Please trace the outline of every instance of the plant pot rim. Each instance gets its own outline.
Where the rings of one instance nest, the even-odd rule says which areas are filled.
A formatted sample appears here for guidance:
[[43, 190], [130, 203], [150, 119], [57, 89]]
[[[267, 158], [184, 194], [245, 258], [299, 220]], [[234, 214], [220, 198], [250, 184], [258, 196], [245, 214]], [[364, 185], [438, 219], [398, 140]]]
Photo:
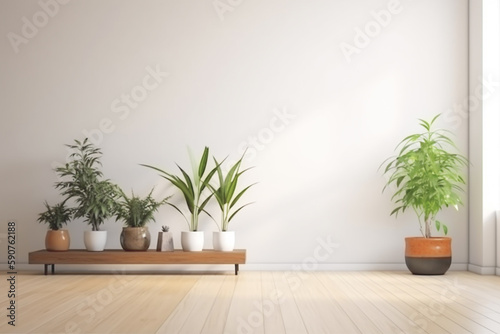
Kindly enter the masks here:
[[405, 237], [405, 240], [409, 240], [416, 239], [420, 240], [424, 239], [433, 240], [450, 240], [453, 238], [449, 237], [432, 237], [428, 238], [420, 236], [417, 236], [413, 237]]

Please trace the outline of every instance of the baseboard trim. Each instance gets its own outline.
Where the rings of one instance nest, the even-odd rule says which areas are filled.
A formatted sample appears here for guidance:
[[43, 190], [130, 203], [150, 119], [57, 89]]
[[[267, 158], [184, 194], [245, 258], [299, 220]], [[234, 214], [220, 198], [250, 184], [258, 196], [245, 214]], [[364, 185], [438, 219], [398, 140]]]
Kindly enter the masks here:
[[493, 275], [497, 274], [498, 276], [498, 267], [496, 271], [495, 268], [496, 267], [487, 267], [470, 264], [468, 266], [468, 271], [478, 274], [483, 275]]
[[[323, 263], [314, 265], [306, 264], [247, 264], [243, 266], [244, 269], [249, 270], [254, 270], [271, 271], [275, 270], [280, 271], [408, 271], [405, 263], [343, 263], [327, 264]], [[467, 271], [467, 264], [456, 263], [451, 265], [450, 270], [455, 271]]]
[[496, 275], [499, 276], [500, 276], [500, 210], [499, 210], [497, 211], [496, 212], [496, 268]]
[[[222, 272], [234, 270], [234, 265], [176, 265], [174, 264], [162, 265], [67, 265], [56, 265], [56, 272], [76, 273], [95, 272], [123, 273], [125, 272], [162, 273], [205, 272]], [[404, 263], [337, 263], [333, 264], [317, 263], [313, 264], [309, 263], [284, 264], [280, 263], [273, 264], [265, 263], [240, 264], [240, 271], [293, 271], [297, 272], [318, 271], [409, 271]], [[43, 274], [43, 265], [31, 264], [18, 264], [16, 268], [20, 271], [39, 271]], [[463, 263], [451, 263], [450, 271], [468, 271], [467, 264]]]

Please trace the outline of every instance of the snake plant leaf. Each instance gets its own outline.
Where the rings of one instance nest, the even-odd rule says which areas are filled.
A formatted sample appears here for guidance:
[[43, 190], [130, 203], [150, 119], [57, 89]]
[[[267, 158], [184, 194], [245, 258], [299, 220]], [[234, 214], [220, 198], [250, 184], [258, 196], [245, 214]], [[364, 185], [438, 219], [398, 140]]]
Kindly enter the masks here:
[[213, 195], [214, 194], [211, 194], [207, 196], [207, 197], [202, 203], [199, 207], [199, 212], [204, 211], [204, 208], [210, 200]]
[[228, 222], [230, 222], [237, 213], [247, 206], [254, 203], [255, 202], [252, 202], [248, 203], [242, 206], [232, 213], [233, 214], [229, 217]]
[[203, 181], [200, 188], [200, 192], [203, 192], [208, 185], [212, 178], [215, 174], [217, 170], [220, 166], [221, 165], [217, 165], [209, 172]]
[[167, 202], [166, 204], [171, 206], [172, 207], [181, 214], [184, 218], [188, 226], [189, 228], [190, 226], [189, 222], [188, 220], [184, 213], [175, 205], [173, 203]]
[[230, 206], [231, 209], [238, 201], [242, 196], [248, 189], [258, 183], [253, 183], [245, 188], [239, 193], [238, 194], [231, 203]]
[[170, 182], [181, 191], [185, 200], [187, 206], [191, 214], [191, 218], [189, 222], [180, 208], [172, 204], [169, 204], [173, 207], [185, 218], [191, 231], [196, 231], [198, 227], [198, 220], [200, 212], [205, 212], [204, 208], [212, 197], [212, 194], [202, 200], [203, 193], [216, 171], [217, 166], [215, 167], [205, 176], [207, 169], [209, 153], [209, 148], [205, 147], [199, 163], [195, 158], [190, 148], [188, 146], [188, 151], [190, 159], [192, 171], [192, 175], [190, 175], [181, 167], [177, 165], [182, 175], [182, 178], [172, 174], [153, 166], [142, 164], [142, 166], [150, 168], [157, 171], [164, 178]]
[[214, 163], [215, 161], [218, 177], [218, 186], [208, 185], [208, 187], [214, 196], [221, 211], [221, 225], [217, 224], [222, 231], [226, 231], [229, 223], [240, 210], [251, 203], [248, 203], [233, 211], [233, 206], [238, 202], [241, 197], [253, 184], [247, 187], [238, 193], [236, 190], [238, 188], [240, 176], [250, 168], [240, 171], [240, 168], [244, 157], [245, 151], [240, 159], [231, 166], [225, 174], [221, 167], [222, 163], [227, 159], [224, 159], [220, 164], [214, 156]]
[[185, 181], [186, 182], [182, 182], [182, 180], [177, 177], [175, 177], [178, 187], [183, 193], [187, 203], [190, 208], [190, 212], [193, 212], [195, 199], [196, 198], [195, 191], [193, 184], [188, 174], [180, 167], [179, 168], [184, 177]]
[[238, 180], [236, 177], [235, 179], [231, 180], [229, 181], [231, 182], [227, 182], [225, 192], [227, 194], [227, 198], [230, 199], [233, 197], [235, 191], [237, 186]]
[[201, 179], [203, 176], [205, 172], [207, 166], [209, 155], [209, 148], [207, 147], [205, 147], [199, 164], [198, 175], [199, 178]]

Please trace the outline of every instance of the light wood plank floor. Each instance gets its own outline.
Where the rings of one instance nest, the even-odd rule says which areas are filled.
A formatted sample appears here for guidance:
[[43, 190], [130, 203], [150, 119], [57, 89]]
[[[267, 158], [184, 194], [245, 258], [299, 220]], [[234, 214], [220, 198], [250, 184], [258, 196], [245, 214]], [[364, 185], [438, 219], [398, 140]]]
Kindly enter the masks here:
[[225, 333], [230, 334], [331, 333], [437, 333], [500, 333], [500, 276], [482, 276], [467, 272], [449, 272], [443, 276], [414, 276], [406, 272], [247, 272], [243, 270], [238, 277], [227, 273], [158, 274], [118, 273], [87, 275], [61, 273], [54, 276], [26, 272], [16, 274], [16, 327], [9, 326], [5, 315], [9, 300], [8, 295], [9, 286], [5, 277], [0, 282], [1, 333]]

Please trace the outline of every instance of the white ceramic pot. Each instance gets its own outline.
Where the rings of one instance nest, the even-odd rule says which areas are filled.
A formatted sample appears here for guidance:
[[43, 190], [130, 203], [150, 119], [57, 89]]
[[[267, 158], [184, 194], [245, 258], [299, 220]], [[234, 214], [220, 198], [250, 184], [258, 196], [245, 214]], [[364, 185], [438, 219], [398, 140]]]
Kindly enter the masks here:
[[107, 239], [107, 231], [84, 231], [84, 242], [85, 246], [88, 251], [103, 251], [105, 247]]
[[204, 232], [202, 231], [182, 231], [181, 234], [181, 245], [183, 250], [186, 251], [201, 251], [203, 250], [204, 240]]
[[213, 246], [214, 250], [219, 251], [232, 251], [234, 250], [235, 240], [235, 232], [233, 231], [224, 231], [220, 232], [213, 232]]

